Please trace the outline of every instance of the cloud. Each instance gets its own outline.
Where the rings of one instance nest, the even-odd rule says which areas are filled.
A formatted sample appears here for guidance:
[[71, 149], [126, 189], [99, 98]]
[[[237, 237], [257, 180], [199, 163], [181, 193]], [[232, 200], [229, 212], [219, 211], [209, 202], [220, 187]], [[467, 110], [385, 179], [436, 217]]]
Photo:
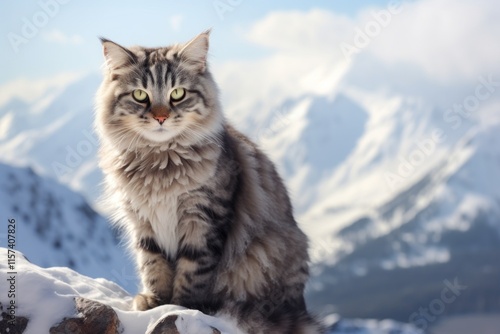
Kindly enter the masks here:
[[256, 44], [274, 49], [280, 51], [323, 54], [325, 56], [324, 52], [338, 51], [338, 46], [348, 35], [348, 31], [352, 31], [355, 25], [352, 20], [344, 16], [324, 10], [314, 9], [308, 12], [295, 11], [279, 12], [275, 12], [270, 14], [260, 21], [254, 24], [251, 28], [247, 36], [249, 40]]
[[83, 43], [83, 38], [79, 35], [73, 34], [75, 35], [68, 35], [63, 32], [59, 30], [53, 30], [49, 31], [42, 34], [43, 39], [49, 42], [61, 44], [63, 44], [78, 45]]
[[391, 64], [395, 62], [414, 64], [421, 68], [430, 76], [444, 82], [452, 82], [456, 80], [476, 80], [478, 76], [493, 72], [498, 72], [500, 55], [500, 7], [496, 0], [479, 0], [474, 2], [466, 0], [423, 0], [413, 3], [406, 4], [402, 13], [396, 17], [374, 42], [370, 51], [386, 63]]
[[2, 106], [12, 98], [17, 98], [27, 102], [31, 102], [43, 98], [45, 94], [50, 91], [59, 91], [65, 88], [68, 84], [77, 80], [83, 76], [83, 73], [70, 72], [63, 73], [47, 78], [35, 79], [19, 78], [2, 85], [0, 85], [0, 106]]
[[388, 24], [381, 26], [377, 21], [377, 13], [388, 12], [388, 8], [374, 8], [360, 13], [354, 18], [349, 18], [330, 11], [317, 9], [307, 12], [295, 11], [271, 13], [251, 27], [247, 37], [252, 42], [279, 52], [295, 53], [302, 57], [306, 56], [315, 61], [319, 58], [342, 62], [344, 55], [341, 49], [343, 43], [356, 47], [356, 36], [370, 28], [370, 24], [379, 25], [380, 31], [368, 37], [368, 44], [358, 48], [361, 53], [369, 53], [388, 65], [399, 63], [417, 67], [435, 80], [446, 82], [475, 79], [480, 75], [497, 71], [500, 57], [500, 9], [497, 0], [480, 0], [473, 2], [466, 0], [423, 0], [403, 3], [402, 12], [391, 15]]
[[171, 27], [174, 31], [178, 31], [179, 30], [184, 19], [184, 18], [182, 15], [178, 14], [176, 15], [174, 15], [169, 18], [169, 23]]

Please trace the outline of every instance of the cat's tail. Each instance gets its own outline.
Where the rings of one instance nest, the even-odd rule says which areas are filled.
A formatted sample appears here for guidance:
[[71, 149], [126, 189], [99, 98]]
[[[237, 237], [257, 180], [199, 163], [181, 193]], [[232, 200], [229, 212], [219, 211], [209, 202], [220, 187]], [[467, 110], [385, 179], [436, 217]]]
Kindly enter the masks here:
[[319, 320], [310, 315], [306, 310], [296, 312], [292, 312], [287, 314], [283, 314], [271, 318], [266, 327], [268, 327], [261, 333], [292, 334], [326, 334], [326, 328], [321, 324]]
[[237, 334], [326, 334], [326, 327], [322, 325], [320, 321], [307, 312], [304, 308], [295, 308], [283, 307], [279, 309], [269, 310], [253, 307], [248, 309], [242, 308], [234, 308], [230, 311], [224, 312], [226, 317], [229, 316], [236, 320], [242, 332]]

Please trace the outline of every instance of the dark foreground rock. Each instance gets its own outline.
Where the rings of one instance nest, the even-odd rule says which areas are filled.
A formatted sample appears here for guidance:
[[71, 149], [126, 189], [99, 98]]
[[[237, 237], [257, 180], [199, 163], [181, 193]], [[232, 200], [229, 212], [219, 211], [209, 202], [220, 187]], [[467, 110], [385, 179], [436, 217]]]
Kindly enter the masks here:
[[115, 311], [110, 307], [101, 303], [80, 297], [75, 297], [75, 306], [76, 308], [75, 317], [66, 318], [60, 323], [50, 329], [50, 334], [82, 334], [91, 333], [114, 334], [120, 334], [120, 321]]
[[0, 333], [18, 334], [22, 334], [26, 328], [28, 324], [28, 319], [24, 317], [18, 317], [12, 318], [8, 309], [6, 308], [0, 303]]

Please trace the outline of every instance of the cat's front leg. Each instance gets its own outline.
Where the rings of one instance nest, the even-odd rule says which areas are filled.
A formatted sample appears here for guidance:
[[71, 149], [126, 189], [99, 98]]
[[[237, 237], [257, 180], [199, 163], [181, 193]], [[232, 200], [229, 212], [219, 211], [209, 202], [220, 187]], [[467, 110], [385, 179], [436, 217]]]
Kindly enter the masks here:
[[180, 239], [176, 262], [176, 269], [172, 303], [192, 309], [196, 309], [208, 314], [215, 312], [220, 308], [222, 302], [214, 295], [213, 290], [218, 268], [226, 238], [227, 221], [224, 216], [224, 209], [213, 208], [203, 205], [195, 205], [181, 215], [178, 227]]
[[141, 311], [151, 309], [158, 306], [170, 303], [172, 296], [172, 289], [174, 273], [171, 262], [163, 250], [158, 245], [152, 236], [141, 236], [137, 241], [136, 245], [137, 251], [137, 257], [142, 286], [142, 292], [135, 296], [133, 303], [133, 309]]

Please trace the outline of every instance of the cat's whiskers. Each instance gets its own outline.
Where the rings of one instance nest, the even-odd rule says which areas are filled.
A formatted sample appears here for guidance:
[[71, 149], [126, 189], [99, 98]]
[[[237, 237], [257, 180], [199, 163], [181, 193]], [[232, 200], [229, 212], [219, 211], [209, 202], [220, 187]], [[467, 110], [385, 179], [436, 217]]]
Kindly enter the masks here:
[[[214, 133], [207, 133], [203, 132], [204, 128], [200, 125], [195, 123], [191, 123], [193, 124], [190, 124], [186, 127], [181, 135], [186, 139], [195, 137], [199, 140], [202, 141], [206, 141], [213, 144], [218, 145], [216, 146], [221, 146], [220, 138]], [[203, 131], [197, 131], [191, 127], [199, 128], [198, 129]]]
[[139, 142], [142, 139], [140, 133], [137, 131], [128, 127], [122, 127], [115, 130], [113, 134], [114, 134], [116, 142], [121, 143], [127, 143], [128, 145], [126, 149], [127, 151], [131, 151], [136, 150]]
[[134, 151], [138, 150], [137, 149], [137, 143], [140, 139], [140, 134], [138, 133], [136, 133], [134, 137], [130, 141], [129, 146], [127, 150], [130, 151], [132, 151], [132, 147], [134, 147]]

